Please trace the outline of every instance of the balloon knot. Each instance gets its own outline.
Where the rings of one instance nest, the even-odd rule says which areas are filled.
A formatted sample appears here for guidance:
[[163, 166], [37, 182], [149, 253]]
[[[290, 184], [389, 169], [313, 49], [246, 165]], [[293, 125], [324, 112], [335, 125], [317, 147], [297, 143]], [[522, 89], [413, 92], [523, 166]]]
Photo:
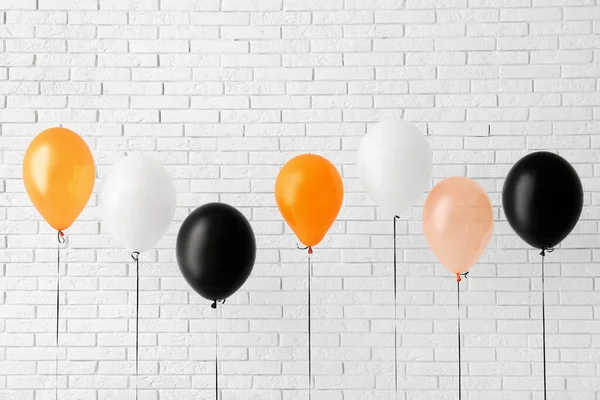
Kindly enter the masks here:
[[547, 251], [547, 253], [551, 253], [555, 250], [554, 249], [553, 247], [546, 247], [548, 248], [543, 248], [540, 254], [543, 258], [546, 254]]
[[309, 246], [308, 249], [308, 254], [313, 254], [313, 250], [312, 247]]
[[64, 244], [65, 242], [65, 234], [60, 229], [57, 233], [57, 237], [58, 241], [60, 244]]
[[211, 306], [211, 308], [216, 309], [217, 309], [217, 302], [215, 299], [213, 303]]
[[463, 273], [462, 274], [458, 273], [456, 275], [457, 279], [456, 277], [457, 282], [461, 282], [462, 280], [462, 278], [467, 278], [467, 276], [469, 273], [469, 271]]
[[138, 261], [139, 255], [140, 253], [136, 251], [135, 251], [131, 253], [131, 257], [133, 260]]

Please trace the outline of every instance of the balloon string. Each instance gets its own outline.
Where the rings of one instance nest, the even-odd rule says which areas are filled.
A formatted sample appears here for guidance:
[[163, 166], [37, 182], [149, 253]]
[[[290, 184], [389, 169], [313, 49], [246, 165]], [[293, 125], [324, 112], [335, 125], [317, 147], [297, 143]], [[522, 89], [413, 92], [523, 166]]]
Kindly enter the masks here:
[[312, 389], [313, 385], [312, 372], [312, 355], [311, 336], [312, 332], [311, 327], [311, 268], [312, 248], [308, 246], [308, 310], [308, 361], [309, 395], [309, 400], [312, 399]]
[[211, 307], [215, 310], [215, 399], [218, 400], [219, 383], [218, 376], [218, 340], [218, 315], [217, 302], [215, 299]]
[[139, 379], [139, 302], [140, 285], [139, 270], [139, 252], [132, 252], [131, 255], [132, 259], [136, 261], [136, 342], [135, 355], [136, 359], [135, 370], [136, 383], [135, 385], [136, 399], [138, 399]]
[[555, 250], [552, 248], [543, 248], [540, 254], [542, 256], [541, 271], [542, 297], [542, 318], [543, 346], [543, 379], [544, 395], [544, 399], [548, 398], [547, 397], [547, 375], [546, 364], [547, 366], [546, 357], [546, 329], [545, 306], [545, 278], [544, 263], [546, 252], [550, 253]]
[[[218, 331], [219, 333], [218, 326], [218, 319], [217, 300], [213, 300], [213, 304], [211, 306], [215, 311], [215, 399], [218, 400], [219, 384], [218, 356]], [[220, 302], [225, 305], [226, 298]]]
[[395, 380], [394, 384], [395, 390], [395, 399], [398, 395], [398, 354], [397, 331], [397, 246], [396, 242], [397, 234], [397, 230], [396, 223], [400, 216], [394, 216], [393, 221], [393, 247], [394, 251], [393, 255], [394, 291], [394, 366]]
[[312, 349], [311, 336], [312, 332], [311, 325], [311, 262], [313, 251], [312, 246], [301, 247], [297, 245], [298, 250], [308, 250], [308, 277], [308, 294], [307, 298], [308, 318], [308, 394], [309, 400], [312, 399], [312, 389], [313, 385], [312, 372]]
[[56, 297], [56, 345], [55, 368], [55, 398], [58, 399], [58, 390], [59, 368], [59, 338], [60, 306], [60, 245], [65, 243], [65, 236], [63, 232], [59, 230], [57, 233], [57, 274]]
[[461, 329], [460, 306], [461, 308], [460, 299], [460, 283], [462, 280], [461, 276], [467, 279], [468, 272], [461, 274], [456, 274], [457, 288], [457, 328], [458, 336], [457, 334], [458, 342], [458, 396], [459, 400], [463, 399], [462, 398], [462, 350], [461, 333]]

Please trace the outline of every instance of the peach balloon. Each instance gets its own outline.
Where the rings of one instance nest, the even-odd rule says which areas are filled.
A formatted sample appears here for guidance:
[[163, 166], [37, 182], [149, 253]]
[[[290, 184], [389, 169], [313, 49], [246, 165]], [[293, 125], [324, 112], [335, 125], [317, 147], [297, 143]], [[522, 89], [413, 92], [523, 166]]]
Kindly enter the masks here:
[[464, 177], [450, 177], [437, 184], [427, 197], [423, 213], [423, 227], [427, 242], [440, 262], [451, 272], [458, 275], [467, 272], [477, 261], [482, 255], [490, 241], [493, 230], [494, 221], [492, 205], [484, 189], [474, 180]]

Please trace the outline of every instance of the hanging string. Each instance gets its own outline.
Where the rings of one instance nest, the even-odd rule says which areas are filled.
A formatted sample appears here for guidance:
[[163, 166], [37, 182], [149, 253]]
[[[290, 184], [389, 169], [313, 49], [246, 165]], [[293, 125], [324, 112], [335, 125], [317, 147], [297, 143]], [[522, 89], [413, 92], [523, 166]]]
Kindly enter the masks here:
[[[218, 331], [219, 333], [218, 324], [218, 317], [217, 300], [214, 300], [211, 306], [215, 311], [215, 399], [218, 400], [219, 388], [219, 375], [218, 362], [219, 364], [218, 355]], [[225, 304], [226, 300], [222, 300], [220, 304]]]
[[313, 251], [310, 246], [308, 249], [308, 306], [308, 351], [309, 361], [308, 365], [309, 381], [309, 400], [312, 398], [313, 379], [312, 376], [312, 351], [311, 338], [312, 334], [311, 325], [312, 320], [311, 315], [311, 283], [312, 273], [311, 260]]
[[460, 304], [460, 283], [462, 280], [461, 276], [467, 279], [468, 272], [461, 274], [456, 274], [457, 288], [457, 315], [458, 349], [458, 396], [459, 400], [463, 399], [462, 398], [462, 352], [461, 329]]
[[395, 396], [397, 399], [398, 393], [398, 354], [397, 331], [397, 250], [396, 246], [397, 230], [396, 223], [399, 218], [396, 214], [393, 219], [393, 247], [394, 251], [393, 258], [394, 290], [394, 361], [395, 383]]
[[544, 263], [546, 252], [550, 253], [555, 250], [552, 248], [543, 248], [540, 254], [542, 258], [541, 269], [542, 298], [542, 318], [543, 346], [543, 379], [544, 395], [544, 399], [548, 398], [547, 397], [547, 387], [546, 354], [546, 330], [545, 307], [545, 278]]
[[211, 306], [215, 311], [215, 399], [218, 400], [218, 392], [219, 388], [218, 377], [218, 315], [217, 302], [215, 299], [213, 303]]
[[59, 368], [59, 333], [60, 311], [60, 245], [65, 243], [66, 240], [63, 232], [59, 230], [57, 233], [57, 269], [56, 302], [56, 345], [55, 368], [55, 398], [58, 399], [58, 390]]
[[297, 246], [298, 249], [303, 250], [308, 250], [308, 272], [307, 276], [308, 280], [308, 294], [307, 298], [308, 318], [308, 394], [309, 400], [313, 399], [312, 398], [313, 379], [312, 378], [312, 343], [311, 338], [312, 334], [311, 321], [312, 321], [311, 314], [311, 276], [312, 278], [311, 269], [311, 260], [313, 252], [312, 247], [309, 246], [305, 247], [301, 247]]
[[135, 355], [136, 359], [135, 366], [135, 372], [136, 382], [135, 386], [136, 396], [136, 400], [138, 399], [139, 379], [139, 302], [140, 285], [139, 270], [139, 255], [140, 253], [136, 251], [131, 253], [131, 257], [136, 263], [136, 344]]

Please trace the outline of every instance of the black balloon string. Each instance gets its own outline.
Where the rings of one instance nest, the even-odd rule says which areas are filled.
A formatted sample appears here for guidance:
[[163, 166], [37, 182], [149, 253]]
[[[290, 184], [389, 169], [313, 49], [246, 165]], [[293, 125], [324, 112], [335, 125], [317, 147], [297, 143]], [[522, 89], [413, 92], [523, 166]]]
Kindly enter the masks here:
[[457, 326], [458, 356], [458, 396], [459, 400], [463, 399], [462, 398], [462, 352], [461, 329], [461, 321], [460, 310], [461, 306], [460, 299], [460, 283], [462, 280], [461, 276], [467, 279], [468, 272], [464, 272], [466, 273], [456, 275], [457, 287]]
[[57, 233], [57, 271], [56, 294], [56, 345], [55, 368], [55, 396], [58, 400], [58, 390], [59, 368], [59, 334], [60, 312], [60, 245], [65, 243], [65, 238], [63, 232], [59, 230]]
[[[219, 365], [218, 352], [218, 322], [219, 318], [218, 317], [217, 300], [213, 300], [211, 307], [215, 310], [215, 399], [218, 400], [219, 388], [219, 374], [218, 363]], [[226, 300], [222, 300], [220, 304], [225, 304]]]
[[543, 248], [540, 254], [542, 258], [541, 269], [541, 275], [542, 297], [542, 331], [543, 335], [542, 339], [543, 343], [543, 377], [544, 399], [548, 398], [547, 397], [547, 375], [546, 364], [547, 366], [546, 357], [546, 330], [545, 307], [545, 278], [544, 263], [546, 252], [550, 253], [555, 250], [552, 248]]
[[218, 376], [218, 316], [217, 301], [215, 300], [211, 306], [215, 311], [215, 399], [218, 400], [219, 383]]
[[131, 253], [131, 257], [136, 263], [136, 332], [135, 365], [135, 373], [136, 381], [135, 385], [136, 399], [138, 399], [138, 395], [139, 383], [138, 384], [139, 376], [139, 291], [140, 284], [139, 271], [139, 255], [140, 253], [136, 251]]
[[395, 396], [397, 399], [398, 391], [398, 354], [397, 331], [397, 253], [397, 246], [396, 242], [397, 236], [397, 232], [396, 223], [400, 216], [394, 216], [393, 221], [393, 250], [394, 248], [393, 257], [393, 271], [394, 277], [393, 281], [394, 297], [394, 365], [395, 381], [394, 385], [395, 391]]

